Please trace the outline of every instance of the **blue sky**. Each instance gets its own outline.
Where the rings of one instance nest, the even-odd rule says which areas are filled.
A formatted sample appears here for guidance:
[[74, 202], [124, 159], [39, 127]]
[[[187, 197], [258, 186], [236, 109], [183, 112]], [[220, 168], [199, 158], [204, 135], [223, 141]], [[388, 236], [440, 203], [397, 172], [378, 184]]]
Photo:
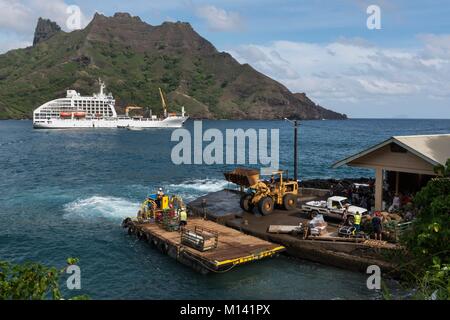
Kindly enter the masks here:
[[[239, 62], [251, 64], [256, 69], [281, 82], [293, 92], [305, 92], [315, 101], [325, 107], [346, 113], [352, 117], [450, 118], [450, 1], [438, 0], [427, 1], [349, 0], [326, 1], [322, 0], [299, 1], [287, 0], [270, 1], [258, 0], [197, 1], [193, 0], [132, 0], [128, 1], [108, 0], [91, 1], [81, 0], [0, 0], [0, 52], [29, 45], [32, 39], [37, 16], [48, 17], [58, 22], [64, 29], [68, 15], [66, 11], [68, 5], [77, 5], [81, 8], [83, 25], [87, 24], [95, 11], [112, 16], [116, 11], [128, 12], [153, 25], [157, 25], [165, 21], [186, 21], [191, 23], [195, 30], [210, 41], [221, 51], [230, 52]], [[369, 5], [378, 5], [381, 11], [381, 30], [369, 30], [366, 24], [368, 16], [366, 10]]]

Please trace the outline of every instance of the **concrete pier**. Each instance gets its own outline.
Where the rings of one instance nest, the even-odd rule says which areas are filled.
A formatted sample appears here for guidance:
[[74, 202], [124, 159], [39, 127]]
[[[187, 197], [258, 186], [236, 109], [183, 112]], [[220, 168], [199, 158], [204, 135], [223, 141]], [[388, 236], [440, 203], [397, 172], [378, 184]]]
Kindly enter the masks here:
[[337, 231], [340, 221], [328, 221], [327, 231], [331, 234], [336, 234], [337, 241], [325, 241], [312, 238], [304, 239], [300, 236], [288, 234], [272, 234], [267, 232], [269, 225], [292, 225], [307, 224], [309, 220], [300, 210], [301, 204], [308, 201], [322, 199], [326, 196], [326, 192], [318, 190], [304, 190], [298, 202], [298, 209], [290, 211], [276, 209], [271, 215], [262, 216], [257, 213], [244, 212], [239, 206], [240, 192], [233, 190], [223, 190], [218, 192], [210, 193], [191, 202], [187, 205], [195, 215], [204, 216], [209, 219], [233, 228], [242, 232], [286, 247], [286, 253], [291, 256], [355, 271], [366, 272], [368, 265], [377, 265], [381, 268], [383, 273], [395, 276], [396, 266], [386, 258], [392, 256], [393, 252], [401, 248], [394, 244], [384, 243], [374, 246], [372, 241], [349, 242], [344, 239], [340, 241], [337, 237]]

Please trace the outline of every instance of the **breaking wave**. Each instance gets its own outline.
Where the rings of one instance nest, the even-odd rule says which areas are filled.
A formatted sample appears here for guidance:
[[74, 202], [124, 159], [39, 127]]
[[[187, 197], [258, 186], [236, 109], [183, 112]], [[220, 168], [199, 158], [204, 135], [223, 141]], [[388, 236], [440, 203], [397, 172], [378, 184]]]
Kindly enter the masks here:
[[193, 190], [201, 192], [214, 192], [219, 191], [225, 188], [228, 184], [228, 182], [224, 180], [212, 179], [207, 179], [203, 180], [197, 179], [189, 180], [179, 184], [171, 184], [167, 186], [168, 189], [181, 190]]
[[104, 196], [93, 196], [88, 198], [76, 200], [65, 205], [64, 204], [65, 218], [78, 217], [89, 219], [96, 218], [105, 218], [117, 220], [125, 218], [130, 216], [134, 216], [139, 208], [139, 202], [133, 202], [123, 198]]
[[197, 179], [193, 179], [191, 180], [186, 180], [179, 184], [170, 184], [166, 186], [166, 192], [172, 194], [177, 194], [183, 198], [187, 202], [191, 201], [198, 197], [206, 194], [210, 192], [216, 192], [221, 190], [228, 186], [228, 182], [224, 180], [214, 179], [203, 179], [205, 180]]

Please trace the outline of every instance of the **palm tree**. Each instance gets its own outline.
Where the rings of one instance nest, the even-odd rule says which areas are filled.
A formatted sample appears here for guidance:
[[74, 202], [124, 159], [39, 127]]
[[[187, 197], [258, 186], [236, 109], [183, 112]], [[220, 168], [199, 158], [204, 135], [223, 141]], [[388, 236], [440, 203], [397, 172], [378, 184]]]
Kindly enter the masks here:
[[450, 177], [450, 157], [446, 162], [446, 164], [444, 165], [441, 164], [434, 167], [434, 171], [438, 176], [443, 177]]

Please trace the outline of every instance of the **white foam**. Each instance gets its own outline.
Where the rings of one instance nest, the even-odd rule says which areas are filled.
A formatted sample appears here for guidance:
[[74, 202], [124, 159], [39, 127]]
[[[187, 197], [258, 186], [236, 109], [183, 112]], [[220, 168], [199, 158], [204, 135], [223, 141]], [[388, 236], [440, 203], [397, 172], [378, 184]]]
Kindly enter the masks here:
[[76, 200], [65, 205], [64, 204], [65, 218], [78, 217], [89, 219], [104, 218], [117, 220], [136, 215], [140, 205], [138, 202], [133, 202], [123, 198], [104, 196], [93, 196], [88, 198]]
[[167, 190], [172, 191], [185, 191], [189, 190], [193, 191], [197, 191], [201, 193], [215, 192], [224, 189], [228, 184], [228, 182], [224, 180], [214, 179], [206, 179], [202, 180], [198, 179], [195, 179], [186, 181], [180, 184], [171, 184], [167, 186]]

